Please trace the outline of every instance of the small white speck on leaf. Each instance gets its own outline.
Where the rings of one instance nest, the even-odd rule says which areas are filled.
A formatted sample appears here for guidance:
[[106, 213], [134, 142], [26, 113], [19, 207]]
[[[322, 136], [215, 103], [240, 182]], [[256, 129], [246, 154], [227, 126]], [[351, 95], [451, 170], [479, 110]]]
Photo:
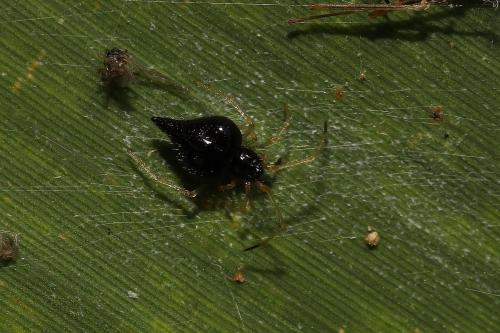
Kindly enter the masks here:
[[138, 299], [139, 297], [138, 293], [134, 292], [135, 291], [128, 290], [127, 293], [128, 297], [134, 299]]

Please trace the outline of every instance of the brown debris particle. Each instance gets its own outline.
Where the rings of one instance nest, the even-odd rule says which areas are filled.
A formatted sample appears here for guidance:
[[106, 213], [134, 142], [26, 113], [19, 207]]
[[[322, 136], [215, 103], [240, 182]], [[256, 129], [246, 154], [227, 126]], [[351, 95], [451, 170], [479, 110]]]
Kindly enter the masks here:
[[374, 248], [375, 247], [379, 244], [380, 240], [380, 236], [378, 232], [374, 230], [373, 230], [371, 226], [369, 226], [368, 229], [368, 233], [365, 239], [366, 244], [370, 247]]
[[366, 76], [366, 70], [364, 69], [363, 68], [360, 72], [360, 73], [358, 77], [359, 81], [363, 81], [362, 82], [366, 81], [367, 77]]
[[337, 101], [342, 101], [345, 95], [345, 93], [344, 86], [337, 86], [335, 89], [335, 97]]
[[440, 122], [443, 120], [444, 114], [443, 107], [441, 106], [433, 106], [431, 109], [431, 117], [434, 122]]
[[27, 81], [33, 81], [35, 78], [34, 74], [37, 69], [42, 65], [42, 61], [47, 55], [47, 53], [43, 48], [39, 53], [37, 57], [33, 60], [32, 61], [28, 67], [27, 66], [26, 72], [24, 77], [18, 77], [11, 87], [11, 91], [14, 93], [18, 93], [22, 88], [24, 83]]
[[245, 277], [242, 271], [243, 270], [237, 270], [233, 276], [232, 280], [237, 283], [239, 284], [243, 284], [245, 281]]

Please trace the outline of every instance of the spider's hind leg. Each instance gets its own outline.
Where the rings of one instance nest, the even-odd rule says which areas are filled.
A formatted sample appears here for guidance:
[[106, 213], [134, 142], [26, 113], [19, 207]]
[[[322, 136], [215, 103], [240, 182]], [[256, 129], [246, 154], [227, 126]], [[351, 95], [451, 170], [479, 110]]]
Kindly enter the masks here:
[[189, 198], [195, 198], [198, 194], [198, 190], [187, 190], [179, 186], [164, 180], [152, 172], [150, 168], [146, 164], [135, 152], [128, 151], [128, 154], [135, 164], [138, 169], [151, 179], [159, 184], [170, 188], [180, 193]]

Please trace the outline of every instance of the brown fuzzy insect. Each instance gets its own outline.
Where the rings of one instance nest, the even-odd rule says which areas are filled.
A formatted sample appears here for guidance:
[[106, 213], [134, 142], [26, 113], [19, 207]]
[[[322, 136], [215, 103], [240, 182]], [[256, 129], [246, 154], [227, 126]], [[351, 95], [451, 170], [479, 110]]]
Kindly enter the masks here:
[[127, 49], [114, 48], [106, 50], [105, 55], [103, 62], [104, 67], [100, 70], [101, 78], [105, 86], [109, 87], [113, 86], [120, 87], [125, 87], [129, 85], [133, 78], [133, 74], [129, 67], [129, 62], [130, 58]]
[[180, 98], [187, 99], [192, 97], [188, 89], [175, 81], [167, 75], [151, 67], [147, 67], [140, 63], [129, 53], [127, 49], [114, 47], [106, 50], [102, 58], [103, 63], [99, 71], [103, 86], [108, 96], [115, 99], [124, 99], [117, 92], [122, 91], [129, 87], [132, 83], [136, 83], [164, 90], [175, 95]]

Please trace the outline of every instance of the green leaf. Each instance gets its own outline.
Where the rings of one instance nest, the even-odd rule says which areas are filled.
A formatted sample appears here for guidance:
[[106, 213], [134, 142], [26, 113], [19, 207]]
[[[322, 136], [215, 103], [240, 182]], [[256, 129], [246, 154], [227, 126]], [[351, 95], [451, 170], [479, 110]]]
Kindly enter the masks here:
[[[307, 15], [309, 10], [294, 3], [127, 1], [94, 1], [78, 2], [52, 1], [16, 1], [5, 3], [0, 14], [0, 86], [2, 123], [0, 127], [0, 231], [18, 237], [18, 259], [0, 266], [0, 331], [241, 332], [339, 332], [496, 332], [500, 326], [500, 296], [499, 131], [500, 15], [491, 5], [455, 8], [432, 6], [427, 12], [395, 13], [372, 20], [364, 13], [289, 26], [287, 19]], [[180, 177], [155, 149], [159, 140], [168, 140], [149, 120], [152, 115], [184, 118], [222, 113], [243, 126], [243, 120], [225, 97], [233, 96], [239, 106], [256, 122], [258, 139], [263, 142], [281, 127], [283, 103], [287, 103], [293, 120], [283, 139], [266, 150], [267, 160], [291, 161], [311, 154], [320, 140], [323, 121], [329, 121], [328, 144], [317, 161], [278, 173], [271, 192], [288, 228], [265, 247], [246, 252], [241, 250], [272, 234], [279, 224], [275, 208], [267, 197], [254, 192], [251, 211], [241, 213], [245, 195], [239, 191], [202, 200], [200, 211], [193, 215], [184, 198], [149, 179], [132, 162], [127, 152], [136, 152], [154, 173], [178, 185]], [[117, 95], [106, 96], [98, 75], [105, 48], [124, 47], [143, 71], [155, 71], [191, 89], [186, 100], [148, 79], [137, 80]], [[369, 250], [364, 241], [369, 225], [382, 236], [378, 247]], [[440, 106], [445, 114], [441, 122], [432, 120], [432, 108]], [[246, 281], [240, 285], [231, 279], [241, 269]], [[344, 91], [344, 98], [336, 98], [337, 89]], [[358, 80], [363, 70], [367, 80]]]

